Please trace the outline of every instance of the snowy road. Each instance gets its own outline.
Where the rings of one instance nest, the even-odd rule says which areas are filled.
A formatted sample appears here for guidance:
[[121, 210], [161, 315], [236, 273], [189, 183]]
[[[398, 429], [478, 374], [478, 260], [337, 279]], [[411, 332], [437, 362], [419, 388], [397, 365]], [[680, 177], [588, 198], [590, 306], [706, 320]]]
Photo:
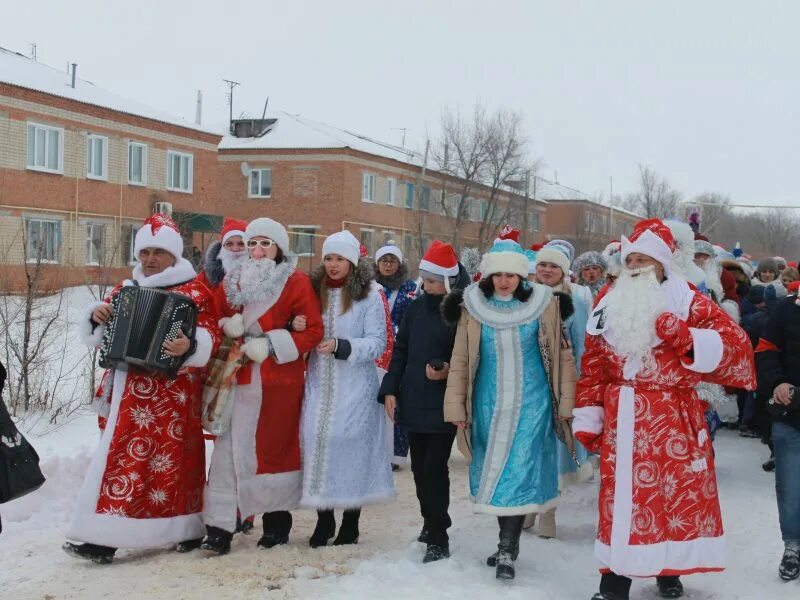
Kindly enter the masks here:
[[[497, 524], [492, 517], [472, 514], [466, 495], [466, 464], [456, 453], [451, 461], [452, 499], [451, 560], [422, 566], [423, 545], [414, 542], [420, 526], [410, 470], [406, 469], [395, 475], [400, 499], [394, 504], [364, 509], [360, 543], [355, 547], [311, 550], [307, 544], [316, 516], [306, 511], [297, 511], [290, 544], [270, 551], [255, 548], [258, 534], [236, 537], [231, 555], [210, 558], [198, 551], [183, 556], [170, 551], [120, 552], [114, 566], [103, 567], [77, 561], [60, 551], [63, 535], [96, 433], [91, 417], [82, 418], [37, 443], [49, 483], [35, 494], [2, 507], [4, 531], [0, 537], [0, 598], [20, 600], [88, 599], [114, 597], [175, 600], [200, 598], [273, 599], [303, 598], [380, 599], [554, 599], [587, 600], [597, 588], [598, 576], [592, 555], [596, 485], [590, 483], [568, 492], [558, 512], [558, 540], [543, 540], [524, 532], [515, 582], [498, 582], [483, 560], [496, 546]], [[722, 431], [716, 442], [718, 477], [729, 550], [729, 569], [721, 574], [685, 577], [686, 599], [755, 600], [800, 598], [800, 582], [784, 584], [775, 573], [782, 548], [777, 521], [773, 477], [759, 468], [768, 451], [760, 442]], [[655, 586], [651, 580], [635, 581], [631, 599], [656, 599]]]

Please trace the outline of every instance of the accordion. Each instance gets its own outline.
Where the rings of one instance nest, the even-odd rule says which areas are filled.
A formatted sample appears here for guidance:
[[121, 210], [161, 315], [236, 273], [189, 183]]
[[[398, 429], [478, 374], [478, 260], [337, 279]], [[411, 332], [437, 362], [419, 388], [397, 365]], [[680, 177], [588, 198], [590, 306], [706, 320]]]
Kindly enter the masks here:
[[128, 365], [166, 374], [169, 378], [174, 378], [188, 356], [174, 357], [167, 354], [163, 347], [163, 343], [176, 337], [180, 330], [194, 344], [198, 310], [196, 304], [187, 296], [157, 289], [134, 286], [126, 286], [112, 299], [113, 315], [107, 323], [99, 353], [99, 365], [104, 368], [124, 368]]

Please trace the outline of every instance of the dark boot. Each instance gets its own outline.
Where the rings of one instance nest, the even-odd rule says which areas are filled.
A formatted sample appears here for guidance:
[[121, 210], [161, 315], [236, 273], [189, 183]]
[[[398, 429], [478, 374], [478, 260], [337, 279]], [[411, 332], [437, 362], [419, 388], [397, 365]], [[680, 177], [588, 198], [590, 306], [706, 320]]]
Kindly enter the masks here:
[[74, 544], [67, 542], [61, 547], [66, 553], [78, 558], [91, 561], [97, 564], [112, 564], [116, 548], [88, 543], [78, 544]]
[[783, 555], [779, 568], [779, 575], [782, 580], [787, 581], [791, 581], [798, 578], [800, 575], [800, 550], [793, 548], [786, 548]]
[[662, 598], [679, 598], [683, 596], [683, 587], [678, 576], [661, 576], [656, 578], [656, 581], [659, 593]]
[[518, 516], [502, 517], [498, 517], [499, 526], [500, 526], [498, 550], [495, 561], [496, 575], [496, 579], [515, 579], [515, 574], [514, 561], [519, 552], [519, 541], [525, 516], [519, 514]]
[[315, 548], [327, 545], [328, 541], [335, 535], [336, 523], [334, 513], [331, 509], [324, 511], [317, 511], [318, 515], [318, 520], [314, 531], [309, 541], [310, 547]]
[[592, 600], [628, 600], [630, 588], [633, 581], [630, 578], [618, 575], [612, 572], [608, 573], [604, 573], [601, 577], [600, 587], [599, 592], [592, 597]]
[[428, 544], [423, 560], [423, 564], [433, 562], [450, 557], [449, 545]]
[[357, 544], [359, 536], [359, 527], [358, 529], [361, 509], [357, 509], [345, 510], [343, 514], [342, 523], [337, 536], [333, 543], [334, 546], [342, 545]]
[[187, 553], [199, 548], [203, 541], [203, 537], [195, 539], [189, 540], [178, 543], [175, 548], [176, 552], [183, 553]]
[[430, 533], [427, 527], [423, 526], [423, 527], [417, 539], [418, 542], [427, 544], [428, 542]]
[[263, 529], [264, 533], [257, 543], [257, 547], [267, 548], [271, 548], [277, 545], [287, 544], [293, 520], [291, 514], [287, 511], [275, 511], [277, 512], [264, 513], [262, 517]]
[[230, 552], [233, 533], [217, 527], [211, 526], [206, 526], [207, 534], [200, 547], [201, 549], [210, 551], [218, 555], [224, 555]]

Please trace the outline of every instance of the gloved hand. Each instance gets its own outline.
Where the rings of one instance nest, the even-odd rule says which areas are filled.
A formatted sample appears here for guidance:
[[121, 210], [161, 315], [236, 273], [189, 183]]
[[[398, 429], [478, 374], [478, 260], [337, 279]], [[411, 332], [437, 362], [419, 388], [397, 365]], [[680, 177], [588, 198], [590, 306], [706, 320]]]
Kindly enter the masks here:
[[673, 347], [679, 356], [684, 356], [692, 349], [693, 343], [693, 339], [689, 328], [683, 320], [673, 313], [668, 313], [664, 312], [656, 319], [655, 329], [657, 336], [662, 340]]
[[244, 324], [242, 315], [238, 313], [227, 319], [223, 326], [223, 333], [228, 337], [234, 339], [241, 337], [244, 333]]
[[259, 364], [268, 358], [271, 352], [271, 344], [268, 338], [264, 337], [252, 338], [247, 341], [242, 348], [245, 354], [254, 362]]

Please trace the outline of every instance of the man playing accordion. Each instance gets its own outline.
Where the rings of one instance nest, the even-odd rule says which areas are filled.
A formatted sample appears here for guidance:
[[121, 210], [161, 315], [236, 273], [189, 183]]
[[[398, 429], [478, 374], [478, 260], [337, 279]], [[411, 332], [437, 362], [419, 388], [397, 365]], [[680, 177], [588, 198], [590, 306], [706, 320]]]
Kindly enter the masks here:
[[183, 241], [176, 225], [169, 217], [158, 214], [147, 219], [135, 236], [134, 253], [138, 260], [131, 278], [118, 285], [103, 302], [93, 303], [80, 323], [82, 337], [90, 346], [100, 346], [114, 313], [112, 303], [124, 286], [138, 285], [144, 290], [161, 290], [190, 298], [197, 307], [196, 329], [193, 341], [180, 329], [163, 343], [164, 353], [171, 357], [181, 357], [180, 368], [174, 378], [151, 369], [122, 364], [106, 371], [96, 395], [95, 405], [106, 423], [98, 448], [91, 462], [78, 498], [74, 518], [66, 537], [77, 543], [65, 542], [64, 550], [77, 557], [103, 564], [111, 563], [118, 547], [143, 549], [175, 544], [180, 552], [199, 546], [203, 535], [202, 504], [205, 475], [204, 443], [201, 422], [202, 371], [220, 341], [217, 318], [209, 289], [195, 280], [196, 272], [183, 255]]

